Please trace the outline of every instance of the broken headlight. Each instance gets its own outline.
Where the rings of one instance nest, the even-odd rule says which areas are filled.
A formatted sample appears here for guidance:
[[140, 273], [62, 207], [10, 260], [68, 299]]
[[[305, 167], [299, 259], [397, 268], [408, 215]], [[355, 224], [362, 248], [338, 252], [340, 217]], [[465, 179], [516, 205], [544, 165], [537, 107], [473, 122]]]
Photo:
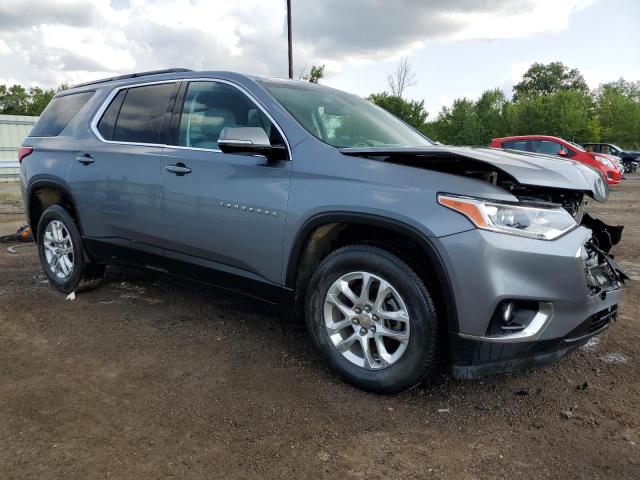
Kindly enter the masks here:
[[563, 207], [548, 207], [526, 206], [508, 203], [504, 203], [466, 197], [438, 194], [438, 200], [440, 204], [466, 216], [477, 228], [515, 235], [544, 240], [553, 240], [573, 228], [577, 225], [574, 219]]

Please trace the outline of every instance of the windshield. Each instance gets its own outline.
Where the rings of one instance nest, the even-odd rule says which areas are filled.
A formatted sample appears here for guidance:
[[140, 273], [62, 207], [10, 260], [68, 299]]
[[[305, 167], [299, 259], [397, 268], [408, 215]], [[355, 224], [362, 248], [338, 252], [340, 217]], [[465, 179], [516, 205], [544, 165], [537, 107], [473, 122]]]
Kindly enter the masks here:
[[570, 141], [567, 141], [567, 143], [568, 143], [574, 147], [577, 151], [582, 152], [586, 152], [587, 150], [583, 147], [582, 146]]
[[310, 133], [321, 140], [336, 147], [419, 147], [433, 145], [428, 139], [386, 111], [378, 107], [369, 101], [353, 95], [333, 90], [273, 82], [263, 82], [267, 89], [296, 119]]

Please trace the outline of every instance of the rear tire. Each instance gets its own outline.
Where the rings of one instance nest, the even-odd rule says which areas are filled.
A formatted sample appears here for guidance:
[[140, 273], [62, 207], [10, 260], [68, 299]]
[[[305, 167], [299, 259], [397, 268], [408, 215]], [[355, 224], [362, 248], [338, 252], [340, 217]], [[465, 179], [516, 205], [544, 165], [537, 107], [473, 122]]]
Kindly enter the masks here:
[[305, 312], [307, 327], [314, 345], [333, 370], [354, 386], [376, 393], [393, 394], [412, 387], [434, 375], [438, 365], [438, 321], [432, 300], [423, 282], [409, 266], [396, 256], [383, 249], [368, 245], [353, 245], [338, 249], [326, 257], [316, 268], [307, 290]]
[[80, 232], [74, 220], [68, 212], [61, 205], [52, 205], [45, 210], [40, 218], [37, 230], [37, 243], [39, 259], [44, 272], [52, 285], [61, 292], [65, 293], [86, 291], [97, 287], [102, 281], [105, 269], [104, 265], [100, 265], [89, 262], [85, 257]]

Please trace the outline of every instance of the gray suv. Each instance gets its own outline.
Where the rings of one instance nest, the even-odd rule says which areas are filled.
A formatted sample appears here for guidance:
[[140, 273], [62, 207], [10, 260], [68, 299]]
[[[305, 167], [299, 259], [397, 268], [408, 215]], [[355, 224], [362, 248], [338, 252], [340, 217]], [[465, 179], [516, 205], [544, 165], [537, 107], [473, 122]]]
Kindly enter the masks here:
[[448, 365], [455, 378], [470, 378], [553, 362], [608, 326], [616, 318], [624, 274], [596, 240], [608, 227], [594, 218], [584, 227], [586, 196], [601, 202], [608, 197], [607, 185], [595, 170], [568, 160], [490, 149], [455, 148], [437, 144], [365, 99], [306, 82], [261, 78], [225, 72], [196, 72], [174, 69], [123, 76], [76, 86], [55, 96], [20, 150], [20, 177], [28, 219], [35, 233], [40, 261], [51, 284], [64, 293], [97, 286], [107, 264], [135, 265], [212, 284], [286, 307], [297, 318], [304, 317], [313, 344], [333, 369], [355, 386], [381, 393], [399, 392], [431, 377], [439, 365]]

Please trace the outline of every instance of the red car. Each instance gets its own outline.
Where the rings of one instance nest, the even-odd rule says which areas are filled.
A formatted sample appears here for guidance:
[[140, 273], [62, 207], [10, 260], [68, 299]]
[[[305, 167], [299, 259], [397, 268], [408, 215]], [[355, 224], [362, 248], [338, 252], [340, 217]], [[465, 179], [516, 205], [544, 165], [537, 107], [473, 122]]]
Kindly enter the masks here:
[[576, 144], [557, 137], [541, 135], [525, 135], [492, 139], [491, 147], [496, 148], [511, 149], [541, 154], [556, 155], [563, 158], [581, 162], [593, 167], [600, 171], [607, 181], [609, 185], [619, 184], [622, 174], [613, 162], [605, 156], [593, 152], [589, 152], [582, 147]]

